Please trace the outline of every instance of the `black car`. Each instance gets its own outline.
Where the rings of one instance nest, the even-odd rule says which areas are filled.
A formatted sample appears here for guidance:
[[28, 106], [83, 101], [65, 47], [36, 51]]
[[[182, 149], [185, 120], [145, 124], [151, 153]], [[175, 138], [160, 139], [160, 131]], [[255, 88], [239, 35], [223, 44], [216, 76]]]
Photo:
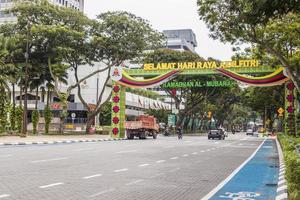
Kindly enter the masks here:
[[225, 135], [222, 129], [217, 129], [213, 130], [210, 130], [208, 133], [208, 139], [213, 139], [218, 138], [220, 140], [225, 139]]

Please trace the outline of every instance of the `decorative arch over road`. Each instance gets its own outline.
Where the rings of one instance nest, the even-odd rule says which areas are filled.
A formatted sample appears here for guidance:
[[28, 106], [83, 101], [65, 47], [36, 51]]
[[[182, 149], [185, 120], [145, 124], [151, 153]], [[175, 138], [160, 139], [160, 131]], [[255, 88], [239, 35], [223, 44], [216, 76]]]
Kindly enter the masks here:
[[[111, 136], [114, 138], [121, 138], [125, 137], [125, 131], [124, 127], [125, 117], [125, 100], [126, 94], [125, 89], [126, 87], [139, 88], [149, 88], [157, 86], [169, 81], [177, 76], [185, 76], [194, 75], [203, 76], [217, 74], [221, 74], [239, 82], [250, 85], [262, 87], [280, 85], [288, 81], [290, 79], [284, 75], [284, 68], [282, 67], [273, 68], [269, 66], [260, 66], [256, 60], [245, 60], [241, 61], [230, 61], [218, 63], [214, 61], [201, 62], [171, 63], [145, 64], [143, 69], [126, 69], [116, 68], [112, 70], [113, 72], [111, 76], [113, 81], [112, 104], [112, 129]], [[249, 76], [254, 74], [264, 74], [261, 76]], [[135, 78], [137, 77], [144, 77], [145, 79]], [[150, 76], [155, 78], [145, 78]]]

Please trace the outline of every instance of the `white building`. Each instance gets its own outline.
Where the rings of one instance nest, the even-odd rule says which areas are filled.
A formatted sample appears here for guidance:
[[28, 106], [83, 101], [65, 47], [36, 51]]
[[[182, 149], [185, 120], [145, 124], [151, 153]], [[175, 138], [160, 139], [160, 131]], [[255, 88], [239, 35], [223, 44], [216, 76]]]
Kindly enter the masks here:
[[[12, 23], [16, 21], [17, 20], [15, 16], [14, 17], [12, 13], [5, 14], [5, 10], [12, 8], [14, 4], [13, 0], [0, 0], [0, 24], [7, 23]], [[67, 7], [82, 11], [83, 13], [84, 7], [84, 0], [49, 0], [49, 2], [55, 5]]]

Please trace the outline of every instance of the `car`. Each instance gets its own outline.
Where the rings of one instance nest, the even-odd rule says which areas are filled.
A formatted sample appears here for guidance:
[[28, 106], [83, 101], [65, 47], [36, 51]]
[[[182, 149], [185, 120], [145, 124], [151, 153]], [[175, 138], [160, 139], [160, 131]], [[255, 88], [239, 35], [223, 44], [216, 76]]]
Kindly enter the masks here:
[[208, 133], [208, 139], [214, 139], [216, 138], [220, 140], [224, 140], [225, 139], [225, 135], [222, 129], [216, 129], [214, 130], [210, 130]]
[[253, 129], [247, 129], [246, 131], [246, 135], [253, 135], [254, 133]]

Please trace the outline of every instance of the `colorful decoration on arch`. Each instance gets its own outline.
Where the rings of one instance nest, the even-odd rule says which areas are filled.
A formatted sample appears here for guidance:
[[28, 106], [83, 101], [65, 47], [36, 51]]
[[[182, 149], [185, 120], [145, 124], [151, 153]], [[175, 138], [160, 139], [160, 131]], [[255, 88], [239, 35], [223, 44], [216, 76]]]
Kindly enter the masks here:
[[127, 74], [125, 70], [124, 69], [122, 73], [122, 77], [118, 82], [118, 83], [124, 86], [130, 87], [133, 88], [149, 88], [157, 86], [169, 81], [178, 75], [181, 72], [178, 70], [173, 70], [163, 74], [159, 76], [154, 78], [148, 79], [143, 80], [132, 77], [131, 76]]
[[286, 86], [287, 88], [287, 93], [286, 97], [287, 103], [287, 112], [290, 113], [294, 113], [294, 101], [295, 97], [294, 96], [294, 92], [295, 86], [293, 82], [288, 82]]
[[124, 127], [125, 115], [125, 95], [126, 95], [125, 91], [125, 87], [123, 87], [117, 83], [115, 82], [113, 82], [112, 95], [112, 116], [111, 120], [112, 124], [111, 137], [114, 138], [123, 138], [124, 136], [125, 131]]
[[268, 75], [260, 77], [254, 77], [242, 75], [239, 74], [226, 69], [222, 69], [220, 68], [216, 70], [218, 71], [224, 75], [235, 80], [249, 85], [256, 86], [261, 86], [259, 87], [267, 86], [271, 86], [280, 85], [284, 83], [290, 79], [284, 75], [284, 70], [283, 66], [272, 73]]

